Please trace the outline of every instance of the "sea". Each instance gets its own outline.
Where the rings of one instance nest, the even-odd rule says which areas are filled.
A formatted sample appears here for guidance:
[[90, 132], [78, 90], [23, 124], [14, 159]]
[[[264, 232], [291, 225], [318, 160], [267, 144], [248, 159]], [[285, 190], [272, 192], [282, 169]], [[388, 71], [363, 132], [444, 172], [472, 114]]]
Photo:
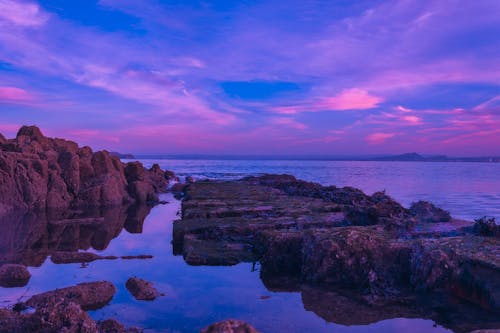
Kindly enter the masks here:
[[174, 171], [180, 177], [192, 176], [196, 179], [230, 180], [252, 175], [273, 174], [289, 174], [303, 180], [340, 187], [349, 186], [358, 188], [369, 194], [379, 191], [384, 191], [405, 206], [419, 200], [429, 201], [449, 211], [455, 217], [471, 220], [486, 216], [493, 216], [500, 220], [500, 163], [454, 162], [404, 162], [382, 161], [336, 161], [314, 160], [274, 160], [264, 159], [258, 160], [234, 159], [142, 159], [143, 164], [148, 167], [157, 162], [162, 168]]
[[[339, 304], [333, 294], [307, 290], [285, 291], [269, 290], [260, 278], [258, 264], [244, 263], [229, 267], [191, 266], [185, 263], [182, 257], [173, 255], [171, 240], [173, 222], [179, 218], [180, 202], [169, 193], [161, 196], [167, 203], [153, 208], [139, 231], [121, 227], [106, 247], [90, 245], [79, 249], [104, 255], [117, 256], [147, 254], [154, 258], [139, 260], [101, 260], [85, 264], [55, 264], [47, 257], [41, 264], [28, 268], [33, 276], [27, 286], [16, 288], [0, 288], [0, 305], [10, 306], [35, 294], [83, 282], [105, 280], [113, 282], [118, 290], [109, 305], [89, 312], [95, 320], [114, 318], [126, 325], [143, 328], [147, 332], [198, 332], [210, 323], [229, 318], [241, 319], [253, 325], [259, 332], [270, 333], [288, 332], [349, 333], [373, 332], [386, 333], [453, 332], [444, 322], [391, 310], [386, 314], [382, 311], [367, 312], [350, 307], [335, 307]], [[454, 216], [465, 219], [474, 219], [486, 215], [500, 217], [500, 163], [383, 162], [288, 160], [142, 159], [143, 164], [150, 166], [157, 162], [164, 169], [173, 170], [180, 177], [192, 176], [196, 179], [211, 179], [226, 180], [269, 173], [294, 175], [298, 178], [327, 185], [358, 187], [368, 194], [383, 190], [406, 206], [417, 200], [428, 200], [450, 211]], [[139, 301], [134, 299], [125, 287], [126, 280], [133, 275], [151, 281], [164, 295], [153, 301]]]

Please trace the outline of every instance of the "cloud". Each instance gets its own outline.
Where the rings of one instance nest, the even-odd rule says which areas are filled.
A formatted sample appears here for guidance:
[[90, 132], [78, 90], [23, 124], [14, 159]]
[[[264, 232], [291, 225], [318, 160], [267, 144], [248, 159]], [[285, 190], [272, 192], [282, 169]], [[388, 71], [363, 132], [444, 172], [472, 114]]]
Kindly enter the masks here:
[[42, 25], [48, 20], [48, 15], [41, 10], [38, 4], [26, 2], [7, 0], [0, 0], [0, 20], [6, 21], [14, 24], [19, 26], [30, 27], [34, 27]]
[[338, 94], [331, 97], [322, 98], [311, 102], [303, 102], [296, 105], [276, 107], [272, 111], [283, 114], [294, 114], [302, 112], [333, 111], [358, 110], [364, 110], [376, 108], [383, 100], [383, 98], [369, 94], [367, 91], [358, 88], [344, 89]]
[[366, 137], [366, 141], [370, 144], [372, 145], [376, 145], [381, 144], [397, 135], [397, 133], [372, 133]]
[[0, 103], [29, 103], [33, 101], [34, 97], [29, 93], [25, 90], [20, 88], [14, 87], [4, 86], [0, 86]]

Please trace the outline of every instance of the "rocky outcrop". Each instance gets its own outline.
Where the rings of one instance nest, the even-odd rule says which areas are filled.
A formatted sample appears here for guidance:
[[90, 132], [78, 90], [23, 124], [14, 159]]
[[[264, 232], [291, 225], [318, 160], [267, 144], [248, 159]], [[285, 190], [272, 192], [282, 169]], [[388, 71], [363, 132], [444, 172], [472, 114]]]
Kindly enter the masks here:
[[125, 203], [154, 203], [158, 201], [158, 192], [165, 190], [172, 176], [171, 172], [164, 173], [156, 164], [149, 170], [144, 168], [139, 162], [123, 163], [116, 157], [111, 155], [106, 151], [93, 152], [90, 147], [80, 147], [74, 142], [56, 138], [46, 138], [36, 126], [22, 126], [15, 139], [0, 139], [0, 214], [15, 209], [33, 210], [60, 209], [95, 206], [99, 207], [121, 205]]
[[258, 331], [249, 324], [239, 320], [232, 319], [228, 319], [220, 322], [215, 323], [201, 330], [200, 333], [258, 333]]
[[140, 300], [152, 300], [156, 299], [159, 295], [159, 293], [152, 283], [148, 281], [135, 277], [131, 277], [126, 282], [126, 287], [129, 292], [133, 295], [135, 299]]
[[21, 287], [27, 285], [31, 277], [30, 273], [25, 266], [21, 265], [13, 264], [5, 264], [0, 266], [0, 287]]
[[[173, 253], [182, 255], [189, 265], [233, 265], [243, 261], [250, 262], [261, 261], [260, 274], [267, 288], [282, 290], [299, 290], [303, 284], [348, 290], [368, 305], [383, 305], [427, 297], [451, 295], [476, 305], [475, 311], [498, 314], [500, 310], [500, 241], [496, 236], [497, 225], [484, 219], [475, 223], [451, 218], [447, 212], [427, 202], [418, 202], [407, 209], [381, 191], [369, 196], [353, 188], [324, 187], [318, 184], [300, 181], [288, 175], [266, 176], [227, 182], [201, 181], [185, 185], [182, 206], [182, 219], [174, 223], [173, 238]], [[452, 309], [456, 311], [452, 303], [439, 306]], [[487, 321], [498, 322], [485, 315]]]

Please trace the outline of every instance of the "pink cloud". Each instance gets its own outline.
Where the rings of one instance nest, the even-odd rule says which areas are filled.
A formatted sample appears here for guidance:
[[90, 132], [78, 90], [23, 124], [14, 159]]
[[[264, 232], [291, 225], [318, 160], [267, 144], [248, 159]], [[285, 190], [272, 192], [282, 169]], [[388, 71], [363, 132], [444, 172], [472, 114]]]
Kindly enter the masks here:
[[16, 25], [30, 27], [43, 25], [48, 19], [48, 15], [41, 10], [38, 4], [32, 3], [25, 3], [20, 1], [4, 0], [0, 0], [0, 20], [7, 21]]
[[381, 144], [388, 140], [388, 139], [392, 138], [398, 134], [396, 133], [375, 133], [371, 134], [366, 137], [366, 141], [370, 144], [374, 145]]
[[355, 88], [345, 89], [335, 96], [323, 98], [310, 102], [305, 102], [297, 105], [277, 107], [273, 109], [275, 112], [283, 114], [293, 114], [303, 112], [307, 112], [326, 111], [363, 110], [375, 108], [383, 101], [383, 98], [369, 94], [366, 90]]
[[35, 98], [29, 93], [25, 90], [17, 87], [2, 86], [1, 88], [0, 86], [0, 103], [23, 103], [32, 102]]

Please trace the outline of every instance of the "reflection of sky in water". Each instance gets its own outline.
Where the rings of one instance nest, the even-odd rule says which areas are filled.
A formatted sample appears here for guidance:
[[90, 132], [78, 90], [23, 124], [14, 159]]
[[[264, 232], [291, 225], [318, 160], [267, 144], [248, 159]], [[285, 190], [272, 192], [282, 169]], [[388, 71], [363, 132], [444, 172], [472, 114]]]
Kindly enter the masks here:
[[[127, 255], [150, 254], [154, 255], [154, 259], [138, 260], [106, 260], [91, 262], [85, 269], [79, 264], [55, 265], [48, 259], [40, 268], [30, 268], [32, 278], [28, 286], [23, 288], [4, 289], [0, 288], [0, 298], [2, 302], [15, 300], [21, 296], [29, 296], [37, 293], [86, 281], [108, 280], [114, 283], [117, 288], [117, 292], [111, 303], [102, 309], [90, 312], [91, 316], [95, 319], [115, 318], [127, 325], [146, 328], [148, 332], [197, 332], [203, 327], [213, 322], [229, 318], [236, 318], [248, 321], [263, 332], [408, 332], [447, 332], [442, 327], [433, 327], [433, 322], [429, 320], [413, 319], [390, 319], [366, 326], [345, 326], [329, 323], [312, 312], [304, 310], [300, 293], [277, 293], [268, 291], [250, 264], [242, 264], [231, 267], [195, 267], [185, 264], [181, 256], [173, 257], [171, 243], [172, 223], [180, 207], [180, 203], [167, 194], [168, 205], [159, 205], [151, 211], [144, 224], [144, 232], [140, 234], [131, 234], [124, 231], [100, 254], [107, 255]], [[152, 281], [165, 296], [151, 302], [135, 300], [128, 292], [123, 284], [130, 276], [137, 276]], [[261, 296], [272, 296], [262, 300]]]
[[471, 220], [486, 215], [495, 216], [500, 219], [500, 163], [420, 162], [391, 162], [359, 161], [257, 160], [253, 161], [243, 160], [142, 160], [147, 167], [154, 163], [159, 163], [162, 168], [172, 170], [181, 175], [193, 175], [200, 178], [231, 179], [263, 173], [291, 174], [301, 179], [320, 183], [325, 185], [348, 186], [359, 188], [369, 194], [385, 189], [388, 194], [407, 206], [412, 202], [418, 200], [428, 200], [450, 211], [454, 216]]

